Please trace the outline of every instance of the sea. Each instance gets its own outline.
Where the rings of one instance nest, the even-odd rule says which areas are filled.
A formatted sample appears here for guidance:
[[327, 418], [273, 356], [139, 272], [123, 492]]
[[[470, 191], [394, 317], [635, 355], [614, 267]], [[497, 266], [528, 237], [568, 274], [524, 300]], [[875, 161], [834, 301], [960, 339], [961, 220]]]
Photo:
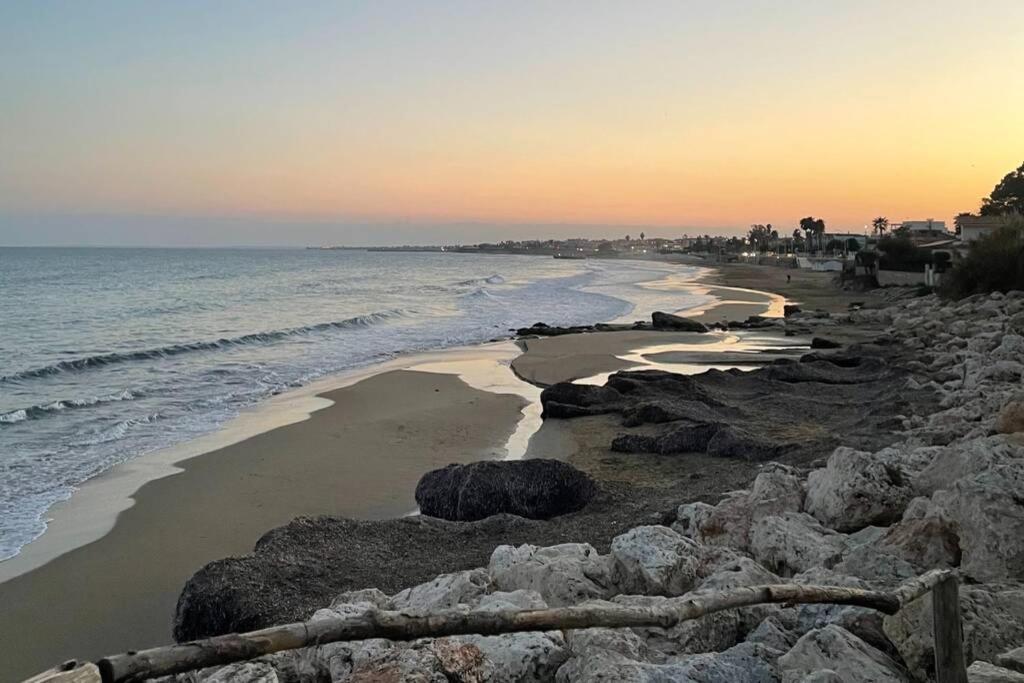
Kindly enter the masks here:
[[698, 268], [654, 261], [556, 259], [533, 256], [300, 249], [0, 248], [0, 559], [11, 557], [45, 530], [47, 508], [71, 495], [82, 482], [130, 459], [210, 433], [257, 402], [329, 375], [417, 352], [473, 344], [508, 336], [510, 329], [542, 322], [566, 325], [647, 318], [653, 310], [678, 310], [701, 304], [703, 297], [675, 286], [694, 277]]

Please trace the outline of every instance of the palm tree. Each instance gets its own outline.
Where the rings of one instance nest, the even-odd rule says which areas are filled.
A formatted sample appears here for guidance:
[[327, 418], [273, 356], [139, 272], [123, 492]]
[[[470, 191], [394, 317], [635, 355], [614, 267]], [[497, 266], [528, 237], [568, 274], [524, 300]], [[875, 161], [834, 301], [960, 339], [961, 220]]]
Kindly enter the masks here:
[[878, 237], [882, 238], [889, 227], [889, 222], [887, 218], [883, 216], [880, 216], [873, 219], [872, 224], [875, 232]]

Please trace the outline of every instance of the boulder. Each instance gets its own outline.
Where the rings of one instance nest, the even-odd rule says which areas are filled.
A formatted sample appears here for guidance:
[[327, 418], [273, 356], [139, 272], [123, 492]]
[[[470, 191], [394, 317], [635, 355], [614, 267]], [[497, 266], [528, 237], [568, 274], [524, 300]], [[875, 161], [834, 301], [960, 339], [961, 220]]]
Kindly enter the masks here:
[[995, 658], [995, 663], [1002, 667], [1024, 674], [1024, 645], [1001, 654]]
[[252, 661], [248, 662], [242, 662], [226, 666], [217, 670], [208, 677], [200, 678], [205, 683], [227, 683], [241, 681], [249, 683], [278, 683], [279, 678], [273, 666], [269, 662]]
[[536, 591], [548, 605], [557, 606], [576, 604], [586, 600], [608, 598], [616, 592], [612, 579], [611, 564], [608, 557], [602, 556], [589, 544], [568, 543], [544, 548], [531, 545], [496, 547], [491, 557], [488, 570], [495, 587], [502, 591], [529, 590]]
[[750, 526], [754, 520], [788, 511], [797, 512], [802, 508], [804, 497], [803, 483], [796, 471], [789, 467], [776, 463], [770, 463], [762, 468], [755, 480], [750, 491], [745, 490], [730, 492], [715, 507], [701, 502], [689, 503], [679, 507], [673, 529], [703, 544], [725, 546], [745, 552], [749, 549]]
[[777, 661], [783, 683], [799, 683], [813, 673], [825, 670], [836, 672], [843, 683], [859, 683], [866, 680], [875, 683], [906, 683], [910, 678], [894, 660], [869, 645], [859, 638], [839, 626], [831, 625], [813, 630], [801, 637], [793, 647]]
[[693, 332], [702, 333], [708, 332], [707, 326], [700, 322], [684, 317], [658, 311], [652, 313], [652, 323], [655, 330], [667, 330]]
[[851, 531], [875, 524], [888, 524], [900, 518], [907, 504], [913, 496], [908, 480], [901, 469], [872, 454], [840, 446], [829, 457], [825, 468], [812, 471], [808, 477], [805, 510], [827, 526], [842, 531]]
[[553, 680], [558, 669], [570, 656], [561, 632], [527, 632], [490, 636], [468, 635], [444, 638], [458, 648], [476, 648], [494, 667], [489, 681], [514, 681], [518, 683], [541, 683]]
[[695, 683], [774, 683], [779, 680], [775, 662], [782, 653], [763, 644], [744, 642], [721, 652], [712, 652], [672, 658], [673, 665], [679, 668], [683, 678], [669, 679], [675, 681], [691, 681]]
[[642, 526], [616, 537], [611, 544], [611, 555], [613, 559], [613, 579], [621, 592], [647, 595], [678, 596], [690, 590], [696, 581], [698, 568], [702, 561], [702, 549], [699, 544], [664, 526]]
[[1019, 400], [1015, 399], [1005, 404], [1000, 411], [996, 421], [995, 428], [997, 432], [1004, 434], [1011, 434], [1020, 432], [1024, 432], [1024, 400]]
[[450, 574], [440, 575], [431, 581], [403, 590], [390, 599], [390, 608], [412, 614], [425, 615], [438, 610], [453, 608], [459, 605], [475, 604], [490, 589], [490, 578], [484, 569], [475, 569]]
[[951, 524], [958, 537], [962, 554], [961, 571], [979, 582], [1013, 579], [1024, 579], [1024, 461], [1017, 461], [1009, 464], [994, 466], [974, 476], [956, 481], [950, 489], [937, 491], [932, 498], [932, 503]]
[[416, 488], [415, 498], [423, 514], [453, 521], [473, 521], [503, 513], [512, 514], [532, 519], [546, 519], [582, 509], [593, 497], [598, 489], [590, 476], [565, 462], [548, 459], [527, 459], [514, 461], [482, 461], [462, 465], [456, 464], [428, 472], [421, 478]]
[[810, 345], [811, 349], [832, 349], [841, 348], [842, 344], [823, 337], [813, 337]]
[[[963, 630], [964, 651], [966, 660], [982, 659], [992, 661], [1000, 654], [1024, 642], [1024, 589], [1006, 589], [995, 586], [975, 586], [961, 585], [959, 591]], [[918, 599], [907, 604], [896, 614], [884, 617], [884, 631], [894, 645], [916, 681], [934, 680], [934, 628], [931, 592]]]
[[1024, 674], [980, 660], [972, 663], [967, 670], [967, 679], [968, 683], [1024, 683]]
[[[724, 610], [709, 614], [699, 618], [683, 621], [667, 629], [652, 627], [637, 627], [632, 630], [643, 639], [649, 649], [666, 657], [724, 650], [736, 643], [739, 637], [740, 616], [735, 610]], [[669, 598], [658, 596], [634, 595], [620, 595], [612, 599], [612, 603], [630, 607], [667, 609], [674, 603], [683, 603], [691, 596]]]
[[959, 479], [975, 475], [995, 465], [1008, 463], [1024, 458], [1024, 446], [1010, 442], [1007, 437], [1002, 435], [993, 435], [950, 444], [933, 456], [931, 461], [916, 474], [912, 476], [912, 484], [915, 491], [919, 495], [931, 496], [935, 491], [948, 488]]
[[380, 681], [407, 681], [411, 683], [447, 683], [453, 679], [465, 683], [484, 683], [495, 679], [496, 667], [476, 645], [457, 643], [452, 639], [443, 639], [417, 641], [407, 646], [391, 647], [379, 650], [356, 661], [345, 683], [376, 683]]
[[817, 566], [833, 567], [841, 558], [846, 547], [844, 535], [822, 526], [816, 519], [805, 513], [786, 512], [779, 515], [765, 516], [752, 524], [750, 550], [755, 560], [780, 576], [789, 576]]

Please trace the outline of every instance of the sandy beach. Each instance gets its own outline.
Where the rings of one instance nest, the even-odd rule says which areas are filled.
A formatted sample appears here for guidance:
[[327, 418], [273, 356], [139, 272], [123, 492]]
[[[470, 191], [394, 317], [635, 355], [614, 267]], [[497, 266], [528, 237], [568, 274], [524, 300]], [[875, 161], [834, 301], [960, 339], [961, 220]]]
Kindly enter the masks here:
[[[689, 462], [681, 471], [679, 461], [651, 456], [639, 467], [607, 452], [607, 424], [549, 423], [539, 430], [539, 404], [529, 405], [540, 393], [496, 366], [493, 353], [473, 359], [473, 351], [457, 356], [434, 355], [430, 362], [408, 363], [414, 368], [385, 371], [344, 387], [316, 395], [327, 405], [301, 420], [180, 462], [181, 473], [148, 482], [132, 495], [107, 534], [0, 584], [0, 601], [5, 607], [0, 623], [0, 635], [10, 674], [25, 676], [67, 657], [94, 658], [108, 653], [170, 642], [175, 605], [183, 585], [204, 564], [223, 557], [248, 553], [263, 533], [302, 515], [332, 515], [372, 520], [399, 517], [415, 509], [413, 491], [423, 472], [450, 463], [505, 457], [507, 447], [525, 451], [529, 437], [529, 456], [563, 458], [605, 479], [667, 485], [696, 470], [716, 473], [714, 490], [728, 482], [740, 485], [746, 476], [745, 468], [710, 458]], [[696, 371], [724, 351], [758, 347], [756, 341], [730, 333], [606, 332], [519, 341], [523, 353], [511, 364], [517, 376], [539, 386], [572, 379], [599, 378], [623, 368], [662, 363], [681, 372]], [[692, 286], [716, 298], [717, 304], [686, 312], [707, 322], [781, 313], [781, 296], [696, 282]], [[694, 485], [694, 496], [710, 494], [706, 481]], [[24, 562], [36, 551], [29, 545]], [[59, 603], [59, 611], [41, 608]], [[4, 569], [11, 575], [15, 562]]]

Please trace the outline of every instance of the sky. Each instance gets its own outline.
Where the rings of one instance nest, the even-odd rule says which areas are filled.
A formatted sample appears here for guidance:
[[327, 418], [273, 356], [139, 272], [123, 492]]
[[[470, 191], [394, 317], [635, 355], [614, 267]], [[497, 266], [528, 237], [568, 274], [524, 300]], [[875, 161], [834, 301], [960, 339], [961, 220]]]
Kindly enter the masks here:
[[742, 234], [751, 223], [770, 223], [789, 232], [807, 214], [824, 218], [830, 231], [860, 230], [874, 218], [947, 220], [976, 206], [1002, 176], [1024, 162], [1024, 3], [1019, 0], [813, 0], [629, 1], [287, 2], [238, 1], [0, 2], [0, 245], [54, 244], [199, 245], [466, 243], [505, 237], [613, 236], [646, 228], [649, 235]]

